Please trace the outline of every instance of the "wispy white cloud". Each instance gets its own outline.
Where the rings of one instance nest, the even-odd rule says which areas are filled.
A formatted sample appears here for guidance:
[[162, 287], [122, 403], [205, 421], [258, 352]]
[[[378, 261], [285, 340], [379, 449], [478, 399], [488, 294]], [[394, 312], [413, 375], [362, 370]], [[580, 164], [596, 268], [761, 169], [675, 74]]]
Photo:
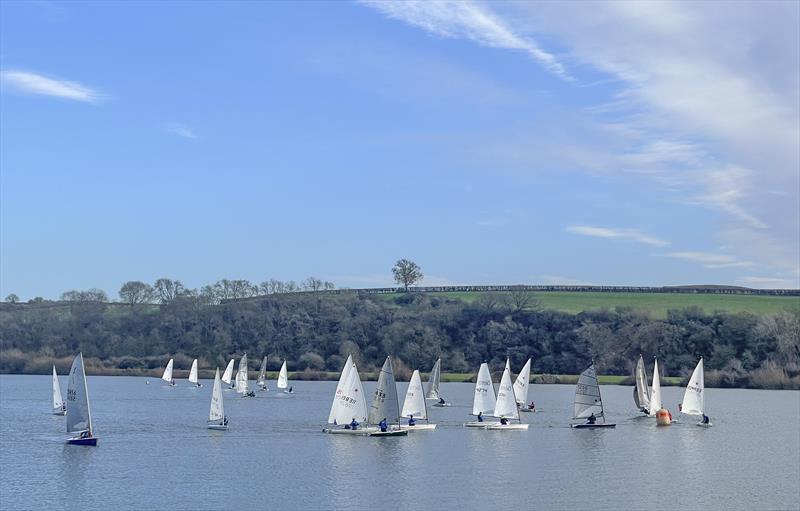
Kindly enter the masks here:
[[571, 233], [580, 235], [610, 239], [618, 239], [629, 240], [648, 245], [662, 247], [670, 245], [669, 241], [664, 240], [651, 236], [647, 235], [636, 229], [627, 229], [586, 226], [573, 225], [567, 227], [566, 230]]
[[476, 221], [476, 225], [486, 227], [499, 227], [509, 225], [511, 222], [511, 220], [504, 218], [483, 218]]
[[52, 78], [32, 72], [16, 70], [5, 70], [0, 73], [0, 78], [3, 84], [14, 90], [25, 93], [42, 95], [90, 103], [97, 103], [109, 97], [96, 90], [76, 82]]
[[737, 279], [737, 282], [745, 286], [769, 288], [797, 289], [798, 285], [797, 280], [787, 279], [789, 278], [773, 277], [747, 276]]
[[393, 0], [361, 0], [362, 4], [372, 7], [387, 16], [421, 28], [440, 37], [469, 39], [483, 46], [521, 51], [525, 52], [550, 71], [566, 79], [570, 78], [564, 67], [553, 54], [544, 50], [530, 37], [518, 33], [502, 18], [495, 15], [487, 5], [464, 0], [460, 1], [438, 0], [413, 1]]
[[168, 132], [183, 138], [192, 139], [199, 138], [196, 134], [193, 129], [183, 124], [177, 123], [172, 123], [167, 125], [165, 129]]
[[749, 268], [759, 266], [751, 261], [747, 261], [741, 260], [732, 255], [716, 253], [692, 251], [682, 251], [680, 252], [672, 252], [664, 254], [663, 256], [702, 264], [705, 267], [711, 269], [736, 268]]
[[585, 286], [590, 286], [596, 284], [578, 279], [555, 275], [543, 275], [540, 277], [544, 285], [562, 285]]

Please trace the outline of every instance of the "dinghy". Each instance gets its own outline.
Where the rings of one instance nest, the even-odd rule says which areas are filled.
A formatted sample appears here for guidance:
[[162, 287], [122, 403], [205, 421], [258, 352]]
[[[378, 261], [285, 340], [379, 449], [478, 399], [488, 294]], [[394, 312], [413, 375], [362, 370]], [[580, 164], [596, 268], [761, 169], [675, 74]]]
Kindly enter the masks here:
[[376, 428], [360, 426], [356, 429], [350, 428], [350, 423], [354, 420], [360, 424], [367, 424], [367, 411], [366, 398], [357, 368], [350, 355], [348, 356], [338, 382], [329, 415], [328, 422], [332, 427], [323, 428], [323, 432], [331, 434], [358, 435], [367, 435], [371, 431], [376, 431]]
[[288, 377], [287, 364], [285, 360], [284, 361], [279, 372], [277, 383], [277, 388], [283, 390], [284, 393], [291, 393], [288, 383]]
[[254, 397], [255, 393], [249, 390], [248, 381], [248, 367], [247, 356], [245, 352], [240, 360], [239, 367], [236, 376], [236, 389], [237, 393], [242, 394], [242, 397]]
[[405, 418], [413, 418], [415, 421], [424, 420], [425, 424], [415, 423], [413, 426], [409, 424], [400, 424], [399, 428], [411, 431], [426, 431], [435, 430], [436, 424], [429, 423], [428, 418], [426, 402], [423, 392], [423, 389], [419, 370], [414, 370], [406, 394], [401, 412], [401, 416]]
[[198, 380], [198, 360], [194, 359], [191, 367], [189, 376], [188, 381], [193, 384], [197, 387], [202, 387]]
[[[496, 405], [496, 398], [490, 372], [487, 363], [482, 363], [477, 376], [475, 385], [472, 415], [476, 416], [480, 415], [493, 413]], [[472, 427], [485, 428], [490, 424], [484, 421], [474, 421], [463, 424], [466, 427]]]
[[[392, 367], [391, 358], [387, 356], [380, 373], [378, 381], [373, 397], [368, 416], [368, 423], [373, 426], [378, 425], [381, 421], [386, 421], [386, 431], [371, 431], [368, 436], [406, 436], [409, 431], [399, 429], [399, 423], [400, 411], [395, 380]], [[395, 428], [388, 427], [391, 422], [397, 423]]]
[[662, 409], [662, 405], [660, 383], [660, 376], [657, 359], [655, 359], [652, 383], [652, 388], [650, 393], [649, 410], [649, 417], [656, 417], [657, 413]]
[[267, 356], [264, 356], [262, 362], [257, 380], [257, 385], [260, 391], [266, 391], [268, 390], [266, 374], [267, 366]]
[[217, 368], [216, 370], [212, 393], [209, 416], [207, 422], [207, 428], [214, 430], [228, 430], [228, 418], [225, 416], [222, 389], [219, 369]]
[[[493, 416], [502, 420], [499, 422], [494, 422], [489, 424], [485, 429], [492, 430], [527, 430], [530, 425], [521, 422], [518, 406], [514, 391], [514, 386], [512, 385], [510, 367], [507, 365], [503, 373], [498, 391], [495, 407], [493, 411]], [[510, 420], [517, 420], [517, 423], [507, 422]]]
[[173, 372], [173, 359], [170, 359], [166, 366], [164, 371], [162, 375], [162, 380], [168, 383], [167, 384], [171, 386], [177, 385], [172, 376]]
[[531, 364], [532, 360], [529, 358], [514, 382], [514, 393], [520, 412], [534, 412], [535, 408], [530, 408], [527, 403]]
[[[582, 419], [586, 419], [587, 423], [569, 424], [573, 428], [579, 429], [610, 428], [615, 428], [615, 424], [605, 422], [604, 410], [597, 377], [593, 363], [586, 370], [582, 372], [577, 383], [574, 401], [573, 419], [577, 420]], [[603, 422], [596, 422], [601, 419]], [[593, 415], [594, 421], [591, 420]]]
[[71, 367], [68, 380], [66, 426], [67, 433], [78, 433], [78, 436], [68, 439], [66, 444], [75, 445], [97, 446], [97, 438], [93, 434], [91, 416], [89, 404], [87, 383], [82, 353], [79, 353], [75, 358]]
[[232, 389], [235, 388], [235, 384], [236, 383], [232, 382], [234, 363], [234, 359], [231, 359], [226, 367], [226, 368], [221, 379], [221, 381], [227, 385]]
[[[681, 406], [681, 413], [688, 415], [700, 416], [702, 418], [706, 417], [705, 411], [704, 394], [704, 371], [703, 360], [701, 357], [691, 376], [686, 388]], [[711, 427], [713, 423], [702, 420], [695, 424], [702, 427]]]
[[441, 358], [439, 358], [434, 365], [429, 376], [428, 384], [427, 385], [425, 398], [438, 401], [432, 405], [434, 406], [439, 407], [445, 407], [450, 405], [448, 404], [441, 395], [439, 390], [440, 384]]
[[636, 365], [635, 372], [634, 402], [639, 410], [646, 415], [650, 415], [650, 391], [648, 385], [643, 358], [641, 354]]
[[53, 365], [53, 410], [53, 414], [62, 416], [66, 414], [66, 405], [62, 398], [60, 387], [56, 370], [55, 366]]

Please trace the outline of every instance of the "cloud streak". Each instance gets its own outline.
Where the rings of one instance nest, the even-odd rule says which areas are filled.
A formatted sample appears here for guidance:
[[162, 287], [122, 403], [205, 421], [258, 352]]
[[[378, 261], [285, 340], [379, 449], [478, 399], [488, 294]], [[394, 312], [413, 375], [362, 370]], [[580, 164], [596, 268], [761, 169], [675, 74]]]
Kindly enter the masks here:
[[188, 139], [195, 139], [199, 138], [193, 129], [183, 124], [177, 123], [173, 123], [166, 126], [166, 131], [177, 136]]
[[609, 239], [614, 239], [629, 240], [652, 246], [661, 247], [669, 246], [671, 242], [651, 236], [645, 234], [638, 230], [632, 229], [625, 229], [574, 225], [566, 227], [566, 231], [574, 234]]
[[88, 87], [77, 82], [50, 78], [43, 75], [27, 71], [13, 70], [7, 70], [0, 73], [2, 83], [12, 89], [23, 93], [48, 96], [88, 103], [98, 103], [108, 97], [94, 89]]

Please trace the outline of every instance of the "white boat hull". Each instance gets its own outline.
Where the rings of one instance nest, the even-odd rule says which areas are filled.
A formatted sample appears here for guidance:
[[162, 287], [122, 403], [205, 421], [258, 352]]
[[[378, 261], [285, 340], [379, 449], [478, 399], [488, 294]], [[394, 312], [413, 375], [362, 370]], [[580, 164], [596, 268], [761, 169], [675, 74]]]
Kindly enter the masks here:
[[61, 408], [57, 408], [59, 409], [54, 409], [53, 414], [54, 415], [61, 416], [65, 416], [66, 414], [66, 410]]
[[494, 423], [486, 427], [487, 430], [526, 430], [529, 428], [529, 424], [523, 423], [509, 423], [504, 425], [499, 423]]
[[324, 428], [323, 432], [330, 434], [346, 435], [357, 436], [366, 436], [373, 432], [379, 432], [379, 428], [360, 428], [355, 430], [351, 429], [337, 428]]
[[463, 426], [465, 427], [474, 428], [480, 428], [484, 429], [493, 423], [491, 423], [484, 421], [485, 422], [472, 421], [474, 422], [469, 422], [464, 424]]
[[697, 424], [696, 422], [696, 426], [701, 427], [708, 428], [713, 426], [713, 423], [709, 422], [709, 423], [698, 422]]
[[209, 424], [208, 426], [207, 424], [207, 429], [214, 430], [228, 430], [228, 426], [227, 425], [213, 424]]
[[526, 408], [520, 408], [519, 411], [525, 413], [535, 413], [535, 410], [533, 410]]
[[394, 427], [401, 430], [416, 431], [428, 431], [435, 430], [437, 425], [428, 423], [420, 424], [419, 423], [414, 426], [410, 426], [406, 424], [404, 424]]

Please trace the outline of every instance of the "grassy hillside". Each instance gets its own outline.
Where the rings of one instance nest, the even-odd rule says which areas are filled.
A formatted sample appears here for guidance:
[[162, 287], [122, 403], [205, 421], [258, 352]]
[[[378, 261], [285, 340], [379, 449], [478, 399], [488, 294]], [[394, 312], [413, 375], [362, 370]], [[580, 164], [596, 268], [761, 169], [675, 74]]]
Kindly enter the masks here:
[[[800, 311], [800, 297], [745, 295], [695, 294], [637, 293], [574, 292], [547, 292], [532, 294], [546, 308], [571, 313], [577, 313], [588, 310], [611, 309], [618, 307], [630, 307], [648, 310], [657, 318], [666, 318], [668, 309], [681, 309], [694, 306], [700, 307], [706, 314], [721, 310], [733, 313], [740, 312], [748, 312], [756, 314], [774, 313], [785, 310]], [[448, 292], [446, 293], [427, 293], [445, 298], [457, 299], [470, 303], [489, 293], [483, 292]], [[378, 295], [387, 299], [393, 299], [398, 295]]]

